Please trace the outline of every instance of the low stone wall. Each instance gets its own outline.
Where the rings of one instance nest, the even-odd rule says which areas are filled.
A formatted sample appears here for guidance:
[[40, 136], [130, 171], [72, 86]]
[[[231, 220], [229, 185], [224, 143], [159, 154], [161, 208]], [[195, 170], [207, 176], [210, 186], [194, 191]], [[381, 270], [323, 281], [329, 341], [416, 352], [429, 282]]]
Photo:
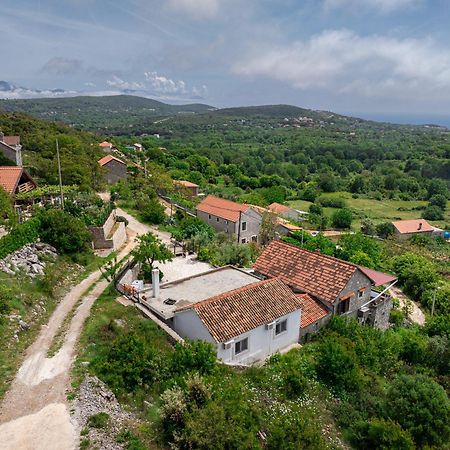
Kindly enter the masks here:
[[[88, 227], [92, 236], [94, 249], [112, 249], [117, 250], [124, 244], [127, 238], [125, 222], [116, 222], [116, 211], [113, 210], [102, 227]], [[112, 236], [110, 234], [116, 224], [117, 223], [117, 227]]]

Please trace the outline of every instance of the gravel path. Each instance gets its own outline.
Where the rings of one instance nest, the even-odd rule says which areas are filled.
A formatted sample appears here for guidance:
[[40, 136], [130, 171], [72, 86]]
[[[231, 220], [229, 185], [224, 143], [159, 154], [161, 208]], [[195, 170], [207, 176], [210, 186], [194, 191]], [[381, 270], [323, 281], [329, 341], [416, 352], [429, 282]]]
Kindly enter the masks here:
[[409, 299], [398, 287], [394, 286], [390, 290], [391, 295], [399, 301], [401, 307], [403, 308], [406, 306], [408, 310], [408, 317], [411, 322], [421, 325], [425, 325], [426, 319], [424, 314], [419, 307], [417, 303]]

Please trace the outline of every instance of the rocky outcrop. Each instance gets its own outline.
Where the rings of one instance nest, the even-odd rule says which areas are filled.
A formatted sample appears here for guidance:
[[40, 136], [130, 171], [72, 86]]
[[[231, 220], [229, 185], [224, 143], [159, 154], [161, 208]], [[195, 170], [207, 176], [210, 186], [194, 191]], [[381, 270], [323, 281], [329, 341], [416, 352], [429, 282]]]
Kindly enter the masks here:
[[57, 252], [55, 248], [45, 243], [37, 243], [33, 244], [30, 244], [23, 247], [0, 261], [0, 270], [8, 274], [13, 275], [17, 273], [22, 273], [32, 278], [43, 275], [46, 264], [50, 261], [54, 261], [57, 256]]
[[[113, 392], [100, 380], [94, 376], [87, 376], [81, 384], [77, 395], [72, 413], [81, 431], [81, 439], [88, 438], [91, 445], [95, 448], [110, 450], [119, 450], [124, 448], [122, 444], [117, 442], [116, 438], [119, 432], [126, 428], [128, 423], [136, 419], [131, 413], [124, 411], [118, 402]], [[107, 425], [102, 428], [97, 428], [90, 425], [89, 419], [100, 413], [105, 413], [109, 416]]]

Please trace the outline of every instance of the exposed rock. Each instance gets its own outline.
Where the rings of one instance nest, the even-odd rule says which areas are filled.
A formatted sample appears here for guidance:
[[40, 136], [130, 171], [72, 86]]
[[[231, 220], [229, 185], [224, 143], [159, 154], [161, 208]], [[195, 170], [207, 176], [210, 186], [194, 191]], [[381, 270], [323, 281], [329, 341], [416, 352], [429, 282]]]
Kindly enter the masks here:
[[26, 322], [22, 320], [19, 320], [19, 324], [21, 328], [21, 329], [26, 330], [28, 330], [30, 327], [30, 325]]
[[[120, 450], [124, 448], [122, 444], [116, 442], [117, 435], [122, 429], [126, 428], [128, 422], [135, 420], [135, 417], [131, 413], [124, 411], [118, 402], [113, 392], [100, 380], [96, 377], [87, 376], [81, 384], [75, 402], [72, 412], [81, 430], [87, 428], [89, 433], [86, 435], [96, 448], [110, 450]], [[89, 416], [90, 417], [101, 412], [109, 414], [109, 422], [107, 428], [93, 428], [88, 425]]]
[[30, 277], [43, 276], [46, 265], [49, 260], [54, 260], [57, 256], [57, 252], [55, 248], [45, 243], [37, 243], [33, 244], [28, 244], [0, 261], [0, 270], [10, 275], [21, 272]]

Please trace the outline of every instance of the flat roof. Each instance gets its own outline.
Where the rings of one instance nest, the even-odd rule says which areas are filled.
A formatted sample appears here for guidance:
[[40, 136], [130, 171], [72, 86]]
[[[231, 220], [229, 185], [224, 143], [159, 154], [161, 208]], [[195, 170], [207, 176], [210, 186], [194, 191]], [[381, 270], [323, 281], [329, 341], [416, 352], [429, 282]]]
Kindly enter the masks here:
[[230, 266], [226, 266], [186, 278], [163, 284], [161, 284], [159, 298], [152, 297], [152, 289], [140, 292], [141, 296], [141, 301], [151, 310], [160, 317], [164, 319], [172, 318], [176, 309], [192, 305], [208, 298], [219, 295], [238, 288], [242, 287], [260, 280], [259, 278], [240, 269]]

